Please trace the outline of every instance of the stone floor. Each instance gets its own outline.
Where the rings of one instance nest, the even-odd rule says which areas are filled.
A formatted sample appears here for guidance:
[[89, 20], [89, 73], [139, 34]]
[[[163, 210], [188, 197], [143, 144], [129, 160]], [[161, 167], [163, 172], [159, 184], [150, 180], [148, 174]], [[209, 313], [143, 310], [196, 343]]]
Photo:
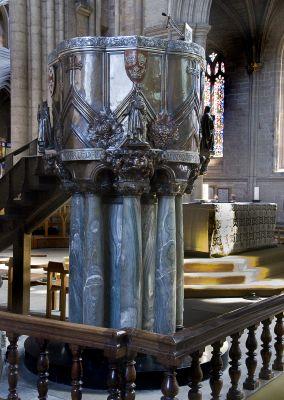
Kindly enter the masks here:
[[[250, 301], [245, 299], [230, 298], [220, 299], [191, 299], [185, 301], [185, 326], [191, 326], [214, 317], [250, 303]], [[37, 378], [26, 369], [23, 363], [23, 349], [24, 337], [22, 337], [20, 343], [20, 376], [18, 388], [22, 400], [29, 400], [37, 398], [36, 382]], [[46, 286], [31, 287], [31, 312], [44, 314], [45, 308]], [[62, 399], [70, 399], [70, 388], [66, 386], [52, 383], [49, 383], [49, 400]], [[43, 252], [48, 254], [48, 259], [56, 261], [61, 261], [66, 254], [65, 250], [54, 249], [46, 250], [34, 250], [33, 253], [42, 254]], [[159, 391], [141, 391], [137, 393], [137, 400], [151, 400], [160, 399], [161, 395]], [[0, 398], [6, 398], [7, 394], [7, 367], [4, 363], [3, 373], [0, 382]], [[84, 390], [83, 399], [106, 399], [106, 394], [98, 391]], [[246, 335], [243, 335], [241, 342], [243, 357], [241, 361], [242, 378], [241, 383], [245, 378], [246, 369], [245, 364], [245, 345]], [[230, 386], [228, 372], [228, 368], [224, 373], [224, 385], [221, 400], [225, 400], [227, 392]], [[4, 281], [3, 287], [0, 290], [0, 305], [5, 306], [7, 299], [7, 281]], [[211, 398], [210, 393], [209, 381], [203, 382], [203, 400], [208, 400]], [[181, 387], [178, 398], [182, 400], [187, 398], [188, 387]], [[279, 398], [274, 394], [273, 400], [284, 400], [284, 389]], [[257, 374], [262, 363], [258, 355], [258, 365]], [[10, 255], [9, 250], [0, 255]], [[260, 336], [260, 330], [256, 333]], [[264, 381], [261, 385], [265, 385]]]

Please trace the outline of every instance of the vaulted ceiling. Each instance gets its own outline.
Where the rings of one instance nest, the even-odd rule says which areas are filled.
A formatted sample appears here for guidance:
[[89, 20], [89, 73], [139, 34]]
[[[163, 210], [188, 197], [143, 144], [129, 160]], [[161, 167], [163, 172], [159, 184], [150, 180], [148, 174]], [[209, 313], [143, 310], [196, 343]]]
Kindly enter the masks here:
[[226, 37], [223, 38], [224, 42], [229, 41], [236, 44], [240, 43], [246, 54], [248, 65], [252, 65], [261, 62], [262, 49], [271, 25], [273, 18], [277, 12], [284, 12], [284, 4], [283, 0], [213, 0], [212, 3], [210, 18], [210, 25], [212, 25], [212, 30], [209, 36], [209, 42], [214, 40], [214, 34], [221, 37], [221, 31], [225, 32], [224, 28], [226, 25]]

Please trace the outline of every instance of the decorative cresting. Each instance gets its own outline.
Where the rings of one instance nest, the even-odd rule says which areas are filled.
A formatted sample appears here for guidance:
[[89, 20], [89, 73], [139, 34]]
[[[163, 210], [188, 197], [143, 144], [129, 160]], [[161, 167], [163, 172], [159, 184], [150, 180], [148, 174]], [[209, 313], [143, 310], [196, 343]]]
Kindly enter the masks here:
[[107, 38], [99, 37], [75, 38], [61, 43], [49, 58], [49, 86], [52, 99], [54, 152], [45, 155], [48, 168], [54, 169], [72, 195], [70, 262], [70, 321], [114, 327], [136, 327], [167, 334], [183, 326], [183, 262], [182, 209], [181, 194], [190, 190], [199, 170], [199, 123], [202, 98], [204, 70], [204, 49], [193, 43], [132, 36]]

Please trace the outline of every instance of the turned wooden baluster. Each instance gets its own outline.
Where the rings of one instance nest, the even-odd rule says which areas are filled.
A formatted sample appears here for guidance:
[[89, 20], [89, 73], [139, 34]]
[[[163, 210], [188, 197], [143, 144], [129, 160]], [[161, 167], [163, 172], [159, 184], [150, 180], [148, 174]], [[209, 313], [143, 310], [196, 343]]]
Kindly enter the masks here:
[[18, 374], [18, 365], [19, 361], [18, 344], [17, 346], [19, 336], [15, 334], [13, 334], [7, 333], [9, 344], [7, 351], [7, 356], [9, 365], [8, 372], [8, 377], [9, 391], [8, 400], [18, 400], [20, 399], [17, 392]]
[[227, 396], [227, 400], [240, 400], [244, 398], [244, 394], [239, 388], [239, 382], [241, 375], [241, 371], [239, 367], [240, 366], [241, 352], [239, 344], [239, 340], [241, 336], [241, 333], [236, 333], [231, 336], [232, 340], [231, 349], [230, 347], [229, 356], [231, 360], [230, 363], [231, 366], [229, 370], [229, 373], [231, 381], [231, 386], [228, 392]]
[[258, 326], [256, 325], [255, 325], [248, 328], [248, 335], [246, 343], [247, 353], [246, 363], [248, 374], [246, 379], [243, 385], [243, 388], [247, 390], [254, 390], [259, 386], [259, 382], [255, 379], [255, 373], [257, 365], [256, 352], [258, 346], [257, 345], [257, 341], [255, 332], [256, 332]]
[[136, 383], [135, 385], [136, 379], [136, 370], [135, 366], [136, 364], [135, 359], [135, 355], [133, 354], [129, 354], [127, 358], [126, 364], [125, 377], [125, 392], [124, 399], [127, 400], [135, 400], [135, 395]]
[[71, 399], [74, 400], [81, 400], [82, 398], [82, 356], [81, 358], [82, 351], [80, 347], [76, 345], [69, 345], [72, 355], [71, 382], [72, 387], [71, 392]]
[[272, 321], [271, 319], [268, 319], [262, 322], [263, 328], [261, 338], [262, 342], [262, 346], [261, 355], [263, 364], [259, 374], [259, 378], [265, 380], [270, 380], [273, 376], [273, 374], [270, 368], [270, 362], [272, 354], [271, 349], [271, 344], [272, 338], [270, 330], [270, 326]]
[[210, 386], [212, 391], [211, 394], [211, 400], [218, 400], [220, 399], [220, 395], [223, 385], [222, 374], [223, 376], [223, 363], [221, 349], [223, 345], [223, 341], [220, 341], [215, 343], [211, 346], [213, 347], [211, 363], [212, 368], [211, 372], [210, 381]]
[[119, 371], [118, 367], [117, 360], [110, 359], [109, 362], [109, 368], [108, 385], [108, 389], [109, 395], [107, 399], [108, 400], [122, 400], [120, 388], [120, 384]]
[[274, 345], [276, 353], [276, 357], [274, 362], [273, 365], [273, 369], [277, 371], [282, 371], [284, 370], [283, 365], [283, 349], [284, 351], [283, 344], [284, 327], [283, 320], [283, 313], [276, 315], [276, 323], [274, 333], [275, 331], [276, 338], [275, 345]]
[[179, 392], [179, 388], [178, 383], [176, 377], [176, 372], [174, 368], [170, 368], [169, 370], [164, 373], [164, 378], [162, 384], [161, 390], [163, 395], [160, 400], [179, 400], [175, 397]]
[[38, 339], [37, 341], [39, 345], [40, 351], [40, 353], [37, 365], [38, 377], [37, 387], [38, 389], [38, 399], [41, 400], [45, 400], [49, 397], [47, 396], [48, 392], [48, 377], [49, 361], [47, 347], [48, 342], [46, 340], [42, 339]]
[[188, 393], [188, 399], [191, 400], [202, 400], [202, 393], [200, 392], [201, 386], [202, 388], [201, 382], [203, 378], [203, 374], [200, 363], [200, 357], [202, 356], [203, 352], [202, 350], [195, 352], [191, 354], [192, 361], [191, 366], [191, 381], [189, 384], [190, 389]]

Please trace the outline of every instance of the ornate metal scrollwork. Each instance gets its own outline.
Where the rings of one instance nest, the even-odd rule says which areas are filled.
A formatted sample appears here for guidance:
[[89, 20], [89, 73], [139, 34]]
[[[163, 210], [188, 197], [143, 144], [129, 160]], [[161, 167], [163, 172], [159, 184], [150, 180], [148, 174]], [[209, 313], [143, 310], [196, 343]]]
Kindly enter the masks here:
[[151, 125], [149, 130], [148, 135], [150, 141], [154, 146], [156, 148], [166, 150], [164, 149], [170, 148], [171, 144], [176, 143], [179, 138], [179, 129], [172, 116], [164, 112], [157, 115], [156, 119]]
[[90, 123], [87, 135], [88, 140], [92, 143], [93, 147], [104, 148], [115, 147], [121, 143], [123, 139], [124, 133], [123, 127], [117, 120], [116, 115], [110, 111], [112, 110], [105, 110], [100, 112], [98, 119], [94, 123]]

